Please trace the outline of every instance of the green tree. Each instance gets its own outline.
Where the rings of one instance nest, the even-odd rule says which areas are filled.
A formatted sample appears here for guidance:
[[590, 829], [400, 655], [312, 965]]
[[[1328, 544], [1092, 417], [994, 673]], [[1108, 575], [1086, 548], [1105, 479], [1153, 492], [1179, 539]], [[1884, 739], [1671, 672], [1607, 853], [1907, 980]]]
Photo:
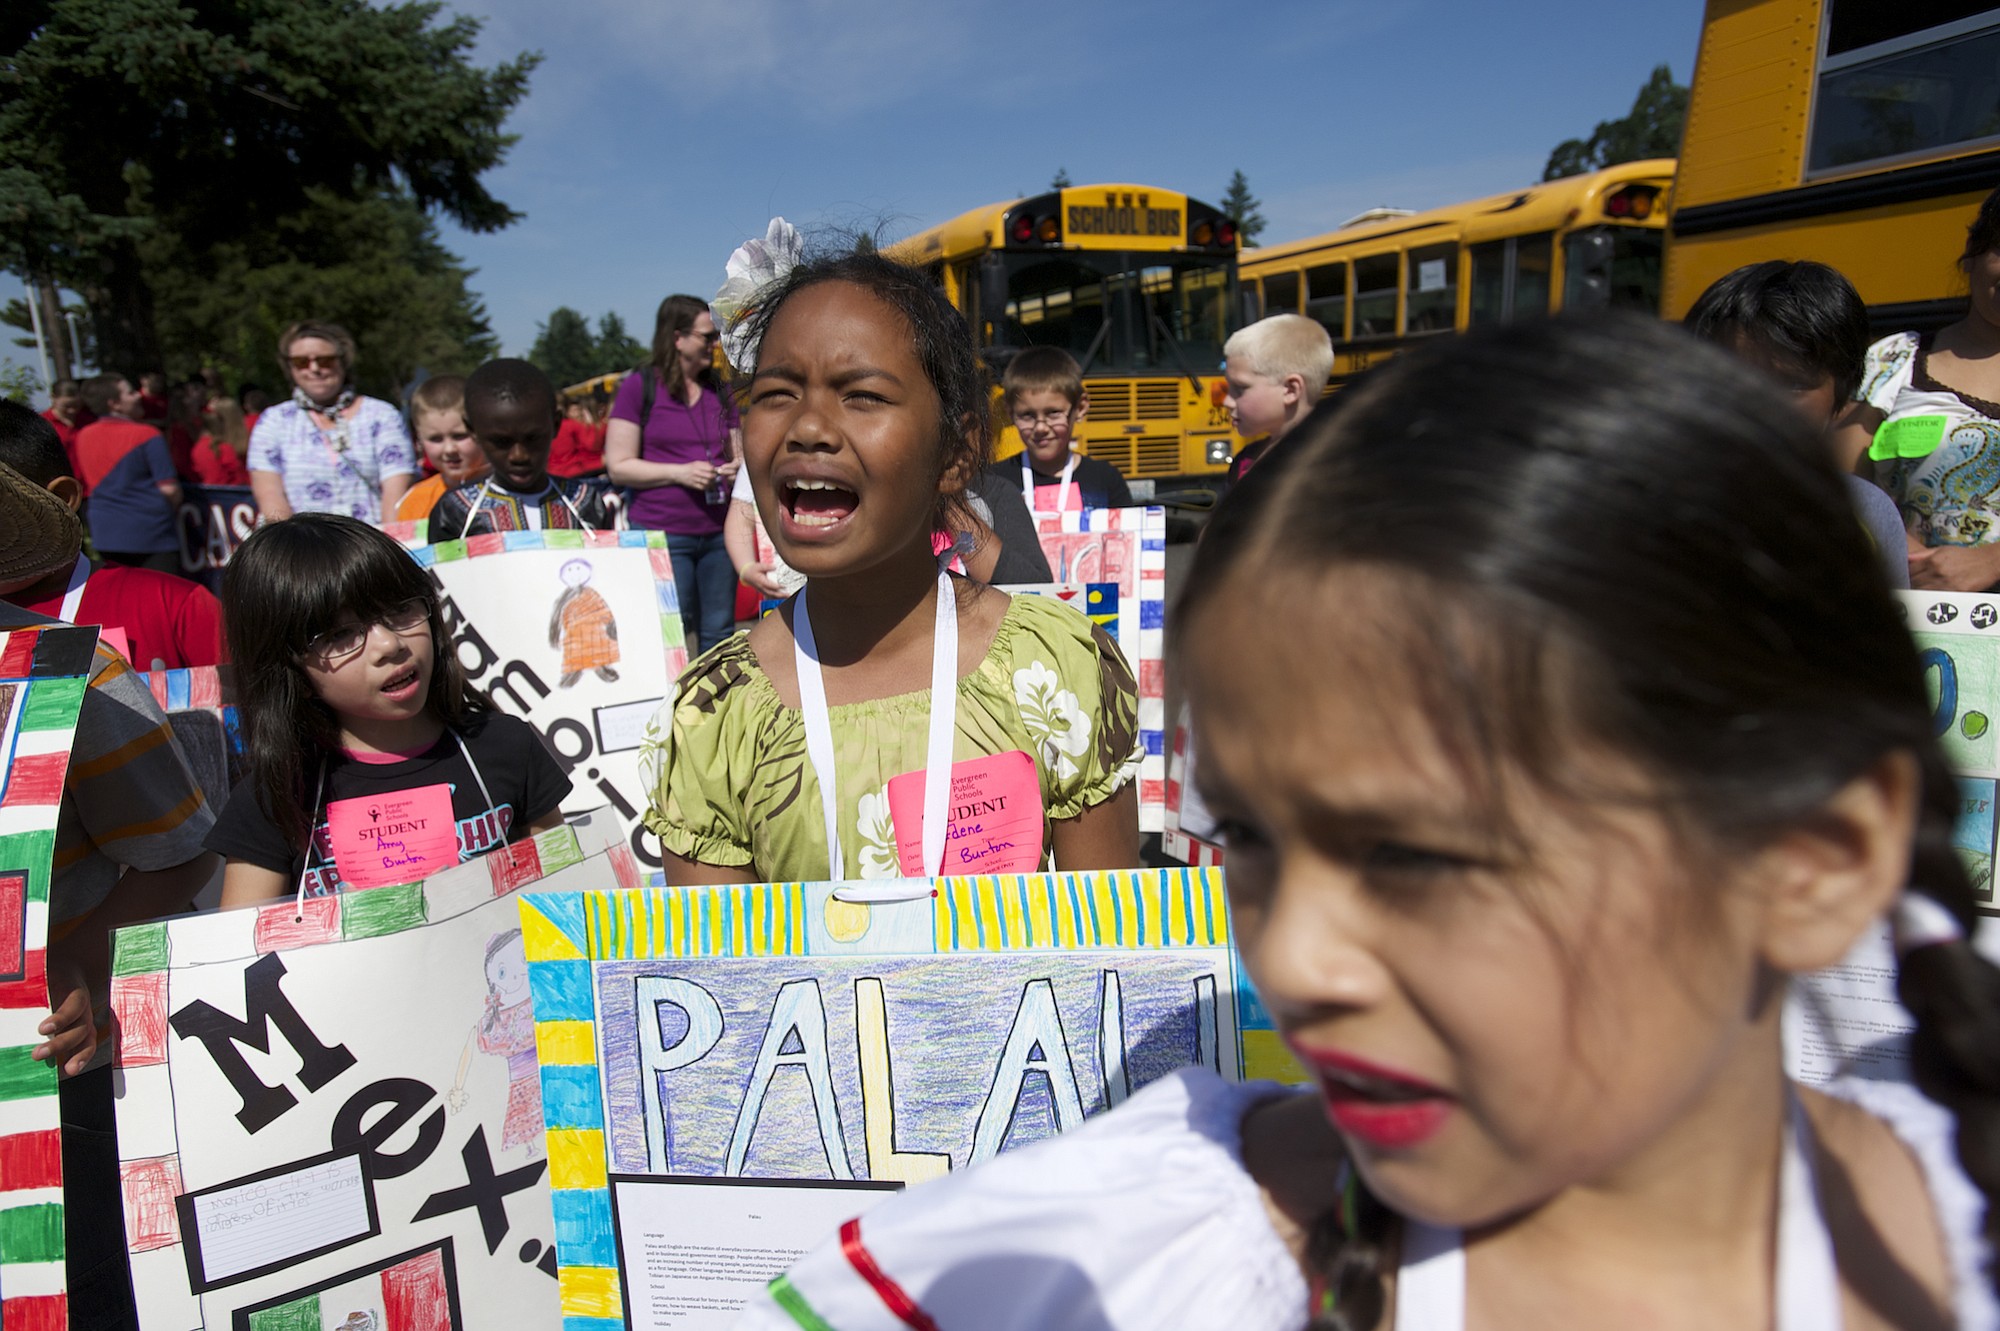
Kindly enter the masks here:
[[584, 315], [569, 306], [558, 306], [545, 322], [538, 324], [536, 338], [526, 358], [542, 369], [558, 389], [583, 381], [605, 371], [599, 369], [600, 339], [594, 336]]
[[[270, 251], [299, 241], [293, 226], [339, 201], [446, 215], [471, 231], [495, 231], [519, 218], [480, 181], [515, 141], [502, 127], [539, 57], [529, 53], [485, 69], [470, 60], [480, 24], [462, 16], [440, 21], [437, 0], [325, 0], [305, 6], [280, 0], [12, 0], [0, 12], [0, 267], [52, 278], [86, 300], [103, 363], [141, 370], [200, 353], [170, 340], [166, 290], [176, 284], [161, 262], [192, 261], [198, 273], [261, 269]], [[363, 322], [336, 308], [320, 307], [321, 315]]]
[[1073, 183], [1065, 168], [1059, 167], [1052, 178], [1049, 187], [1051, 191], [1059, 190], [1070, 187]]
[[1267, 223], [1260, 211], [1261, 203], [1250, 191], [1245, 174], [1239, 169], [1233, 173], [1220, 205], [1222, 210], [1236, 225], [1242, 242], [1248, 244], [1266, 229]]
[[1689, 94], [1688, 88], [1673, 81], [1669, 66], [1662, 64], [1654, 69], [1636, 97], [1631, 111], [1621, 119], [1599, 122], [1588, 138], [1565, 140], [1552, 151], [1545, 167], [1543, 180], [1552, 180], [1641, 159], [1672, 157], [1678, 154]]
[[615, 312], [608, 312], [599, 318], [596, 351], [597, 374], [606, 374], [621, 370], [629, 370], [649, 357], [650, 348], [629, 334], [621, 317]]
[[420, 367], [435, 373], [464, 373], [497, 351], [484, 308], [468, 287], [470, 272], [441, 242], [435, 225], [409, 194], [388, 188], [357, 199], [316, 188], [299, 211], [250, 236], [194, 250], [163, 231], [144, 237], [137, 247], [158, 302], [156, 325], [165, 351], [160, 365], [175, 377], [213, 366], [231, 386], [254, 381], [281, 393], [289, 390], [275, 358], [277, 337], [290, 322], [309, 317], [332, 319], [353, 333], [360, 351], [355, 375], [361, 389], [394, 400]]

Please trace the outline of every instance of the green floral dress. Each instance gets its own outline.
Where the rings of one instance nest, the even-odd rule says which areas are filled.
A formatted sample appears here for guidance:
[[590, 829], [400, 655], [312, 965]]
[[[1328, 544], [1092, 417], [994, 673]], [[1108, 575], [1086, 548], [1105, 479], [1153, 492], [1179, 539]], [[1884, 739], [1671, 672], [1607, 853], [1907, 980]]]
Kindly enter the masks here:
[[[820, 794], [807, 756], [802, 712], [781, 702], [744, 635], [738, 633], [692, 662], [678, 681], [676, 697], [654, 717], [641, 758], [643, 777], [652, 794], [645, 820], [667, 849], [689, 860], [725, 866], [753, 865], [765, 882], [901, 877], [887, 794], [889, 779], [925, 766], [930, 690], [829, 708], [846, 872], [830, 874]], [[1076, 609], [1049, 597], [1012, 597], [990, 650], [976, 671], [958, 682], [954, 762], [1022, 749], [1035, 759], [1044, 811], [1044, 847], [1052, 846], [1052, 824], [1103, 802], [1134, 779], [1140, 755], [1135, 678], [1114, 641]]]

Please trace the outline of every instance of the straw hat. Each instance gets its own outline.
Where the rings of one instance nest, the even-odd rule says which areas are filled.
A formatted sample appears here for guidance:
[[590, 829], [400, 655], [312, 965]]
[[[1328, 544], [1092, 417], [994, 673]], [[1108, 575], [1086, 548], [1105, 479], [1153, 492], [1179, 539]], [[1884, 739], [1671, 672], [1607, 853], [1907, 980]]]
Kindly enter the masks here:
[[18, 583], [23, 579], [37, 577], [73, 563], [81, 549], [82, 533], [77, 517], [60, 498], [0, 462], [0, 583]]

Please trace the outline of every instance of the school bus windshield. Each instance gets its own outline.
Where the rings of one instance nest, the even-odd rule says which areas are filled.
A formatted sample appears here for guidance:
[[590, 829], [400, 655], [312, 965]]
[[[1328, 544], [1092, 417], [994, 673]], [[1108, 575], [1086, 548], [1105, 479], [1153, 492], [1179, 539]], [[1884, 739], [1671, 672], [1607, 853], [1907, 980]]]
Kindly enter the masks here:
[[1237, 325], [1233, 315], [1233, 257], [1188, 257], [1122, 252], [1067, 251], [1004, 255], [1007, 297], [1004, 321], [995, 321], [994, 342], [1001, 346], [1059, 346], [1075, 355], [1086, 375], [1146, 371], [1189, 375], [1212, 374], [1222, 358], [1222, 344]]

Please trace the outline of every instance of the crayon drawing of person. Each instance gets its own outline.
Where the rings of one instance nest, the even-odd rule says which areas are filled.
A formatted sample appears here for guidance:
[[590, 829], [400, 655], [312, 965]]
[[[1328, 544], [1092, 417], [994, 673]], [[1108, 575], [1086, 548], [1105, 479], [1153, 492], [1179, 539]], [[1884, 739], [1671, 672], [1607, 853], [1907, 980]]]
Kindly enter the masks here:
[[612, 667], [620, 658], [617, 627], [611, 607], [597, 591], [587, 586], [593, 571], [589, 561], [580, 558], [566, 561], [559, 572], [565, 589], [554, 604], [549, 625], [549, 646], [560, 648], [562, 654], [560, 688], [572, 687], [586, 670], [594, 670], [606, 683], [618, 680], [618, 672]]
[[527, 1159], [539, 1158], [543, 1149], [543, 1125], [532, 1005], [521, 931], [517, 927], [492, 936], [486, 949], [485, 966], [488, 993], [481, 1018], [471, 1031], [460, 1060], [454, 1084], [445, 1099], [454, 1113], [465, 1108], [468, 1097], [463, 1089], [474, 1051], [505, 1058], [509, 1086], [501, 1137], [501, 1150], [525, 1144]]

